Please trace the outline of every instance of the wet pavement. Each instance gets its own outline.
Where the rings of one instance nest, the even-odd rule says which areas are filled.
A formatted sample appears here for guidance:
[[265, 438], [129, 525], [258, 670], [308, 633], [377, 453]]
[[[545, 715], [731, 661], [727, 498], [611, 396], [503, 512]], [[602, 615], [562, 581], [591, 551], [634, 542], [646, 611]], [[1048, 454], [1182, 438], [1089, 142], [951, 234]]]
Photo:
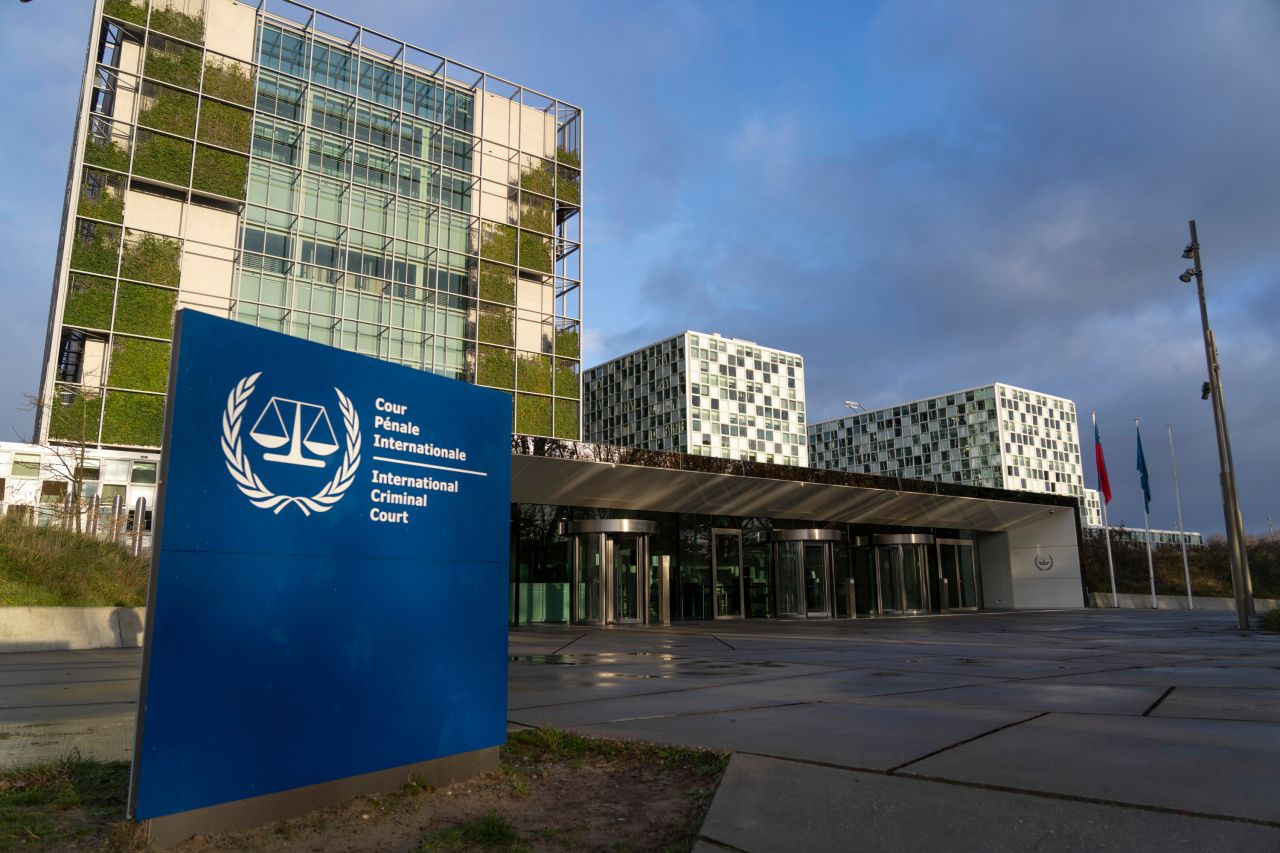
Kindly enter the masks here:
[[[1091, 611], [991, 613], [830, 623], [718, 622], [659, 629], [550, 627], [514, 630], [510, 633], [509, 721], [513, 727], [550, 725], [602, 736], [726, 749], [735, 753], [702, 832], [699, 850], [889, 849], [924, 843], [946, 850], [1280, 850], [1280, 635], [1236, 633], [1230, 613]], [[116, 759], [129, 756], [140, 654], [134, 649], [0, 654], [0, 766], [12, 766], [78, 749], [85, 755]]]

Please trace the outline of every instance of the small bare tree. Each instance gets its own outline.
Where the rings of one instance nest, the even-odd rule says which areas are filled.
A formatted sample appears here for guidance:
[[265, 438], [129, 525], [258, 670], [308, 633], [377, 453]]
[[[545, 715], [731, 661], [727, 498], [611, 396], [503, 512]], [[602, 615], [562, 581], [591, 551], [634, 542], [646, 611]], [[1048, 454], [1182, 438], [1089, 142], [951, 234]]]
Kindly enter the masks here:
[[81, 533], [83, 525], [82, 513], [86, 458], [91, 448], [96, 448], [100, 415], [100, 395], [85, 391], [77, 391], [70, 400], [61, 400], [56, 393], [48, 402], [43, 402], [37, 395], [25, 394], [26, 408], [34, 411], [44, 409], [39, 422], [48, 424], [49, 441], [40, 443], [38, 435], [34, 435], [31, 442], [49, 453], [54, 459], [43, 465], [56, 479], [65, 483], [70, 491], [69, 519], [77, 533]]

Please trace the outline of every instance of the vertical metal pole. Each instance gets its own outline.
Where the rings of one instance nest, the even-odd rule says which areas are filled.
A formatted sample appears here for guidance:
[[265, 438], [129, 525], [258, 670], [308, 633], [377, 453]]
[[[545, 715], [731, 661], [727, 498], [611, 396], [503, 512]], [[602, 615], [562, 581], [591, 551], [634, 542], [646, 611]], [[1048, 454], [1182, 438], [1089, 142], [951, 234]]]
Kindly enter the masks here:
[[115, 495], [112, 500], [111, 520], [110, 524], [109, 541], [114, 542], [118, 541], [121, 528], [120, 520], [123, 510], [123, 496]]
[[134, 525], [132, 547], [132, 555], [136, 557], [141, 556], [143, 532], [145, 525], [145, 516], [147, 503], [145, 497], [139, 497], [135, 503], [134, 518]]
[[94, 495], [89, 499], [88, 508], [89, 517], [88, 515], [87, 531], [88, 535], [95, 537], [97, 536], [100, 511], [100, 496]]
[[1247, 557], [1247, 541], [1238, 498], [1238, 492], [1229, 432], [1226, 425], [1225, 404], [1225, 396], [1221, 381], [1219, 352], [1214, 334], [1211, 329], [1209, 333], [1213, 357], [1213, 365], [1218, 391], [1215, 401], [1223, 426], [1223, 442], [1225, 446], [1228, 472], [1233, 510], [1232, 515], [1235, 533], [1235, 546], [1241, 568], [1246, 602], [1249, 615], [1257, 616], [1254, 604], [1251, 577]]
[[61, 525], [63, 530], [71, 529], [71, 518], [73, 510], [73, 497], [69, 490], [63, 499]]
[[1189, 609], [1194, 610], [1194, 601], [1188, 563], [1186, 540], [1180, 503], [1180, 494], [1177, 476], [1176, 458], [1173, 441], [1171, 425], [1167, 425], [1171, 457], [1171, 461], [1177, 511], [1178, 525], [1184, 573], [1186, 584]]
[[1206, 357], [1211, 392], [1220, 466], [1220, 483], [1223, 500], [1224, 517], [1239, 630], [1248, 630], [1250, 605], [1246, 586], [1247, 560], [1238, 541], [1238, 514], [1235, 497], [1235, 486], [1229, 462], [1229, 452], [1226, 436], [1227, 432], [1215, 346], [1209, 325], [1200, 250], [1195, 219], [1189, 221], [1189, 229]]
[[[1115, 573], [1109, 534], [1109, 525], [1107, 513], [1107, 500], [1102, 488], [1101, 475], [1101, 469], [1096, 472], [1098, 483], [1098, 492], [1100, 501], [1102, 522], [1105, 542], [1114, 608], [1119, 608], [1118, 594], [1116, 586]], [[1091, 411], [1091, 422], [1095, 429], [1096, 436], [1096, 412]]]
[[[1144, 496], [1144, 524], [1149, 574], [1151, 600], [1153, 609], [1158, 609], [1154, 576], [1151, 535], [1149, 521], [1149, 514], [1146, 508], [1145, 494]], [[1139, 419], [1135, 417], [1135, 428], [1139, 428]], [[1141, 489], [1141, 474], [1139, 478]]]

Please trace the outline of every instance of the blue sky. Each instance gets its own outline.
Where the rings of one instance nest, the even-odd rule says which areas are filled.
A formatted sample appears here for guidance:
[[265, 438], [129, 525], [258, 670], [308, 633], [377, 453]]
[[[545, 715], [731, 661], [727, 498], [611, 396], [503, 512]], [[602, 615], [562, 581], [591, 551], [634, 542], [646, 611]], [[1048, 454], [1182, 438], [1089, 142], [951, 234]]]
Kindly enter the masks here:
[[[729, 2], [586, 3], [326, 1], [325, 9], [577, 104], [585, 110], [586, 360], [591, 364], [687, 327], [744, 337], [806, 355], [810, 420], [840, 415], [845, 398], [876, 406], [999, 380], [1072, 398], [1080, 408], [1087, 483], [1094, 485], [1088, 411], [1098, 410], [1113, 485], [1112, 522], [1137, 526], [1143, 517], [1134, 464], [1133, 417], [1142, 417], [1153, 486], [1152, 526], [1176, 526], [1165, 425], [1174, 427], [1187, 527], [1216, 533], [1222, 526], [1211, 412], [1197, 391], [1206, 374], [1194, 288], [1178, 282], [1187, 218], [1199, 220], [1211, 316], [1219, 341], [1246, 527], [1265, 533], [1268, 512], [1280, 519], [1280, 444], [1274, 436], [1280, 396], [1280, 112], [1280, 6], [1274, 2], [923, 2], [808, 4]], [[89, 0], [0, 0], [1, 238], [6, 246], [0, 321], [0, 428], [8, 439], [31, 429], [22, 394], [36, 390], [77, 90], [85, 49]]]

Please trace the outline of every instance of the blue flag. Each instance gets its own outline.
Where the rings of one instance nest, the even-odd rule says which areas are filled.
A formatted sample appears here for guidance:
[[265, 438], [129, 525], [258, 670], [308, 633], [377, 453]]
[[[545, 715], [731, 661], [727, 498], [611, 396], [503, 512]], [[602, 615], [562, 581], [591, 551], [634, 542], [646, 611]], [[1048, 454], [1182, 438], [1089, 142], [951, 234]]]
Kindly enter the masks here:
[[1149, 482], [1149, 477], [1141, 440], [1140, 429], [1135, 425], [1137, 433], [1137, 469], [1140, 475], [1140, 481], [1144, 497], [1144, 511], [1149, 513], [1149, 507], [1151, 496]]

